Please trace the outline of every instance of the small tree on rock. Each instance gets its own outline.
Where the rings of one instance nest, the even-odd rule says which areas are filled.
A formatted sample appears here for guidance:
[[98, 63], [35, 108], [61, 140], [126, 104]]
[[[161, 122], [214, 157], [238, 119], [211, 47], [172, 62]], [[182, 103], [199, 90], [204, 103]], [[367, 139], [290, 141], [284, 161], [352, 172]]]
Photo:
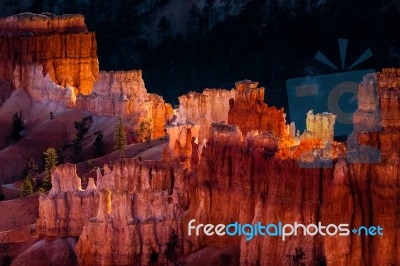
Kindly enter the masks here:
[[28, 177], [25, 177], [21, 184], [20, 191], [20, 196], [23, 197], [34, 194], [33, 193], [33, 188], [31, 183]]
[[74, 162], [78, 162], [82, 160], [81, 152], [82, 150], [82, 143], [84, 139], [85, 134], [89, 131], [90, 127], [90, 123], [92, 123], [92, 116], [87, 116], [82, 119], [82, 120], [78, 122], [74, 122], [74, 126], [76, 130], [76, 133], [72, 141], [72, 143], [70, 147], [72, 148], [73, 156], [73, 160]]
[[124, 157], [124, 149], [126, 148], [127, 144], [127, 140], [125, 128], [123, 124], [121, 119], [120, 118], [118, 122], [116, 125], [114, 136], [114, 150], [120, 150], [120, 153], [121, 157]]
[[57, 157], [57, 153], [55, 149], [53, 148], [49, 148], [44, 152], [45, 164], [45, 175], [43, 179], [42, 186], [43, 191], [46, 192], [50, 190], [52, 185], [51, 184], [51, 169], [58, 164]]
[[33, 158], [30, 158], [27, 165], [28, 166], [24, 169], [22, 178], [28, 178], [34, 190], [35, 190], [37, 182], [36, 181], [36, 177], [38, 174], [38, 166], [35, 162]]
[[151, 145], [151, 140], [153, 129], [152, 125], [152, 121], [153, 120], [150, 119], [140, 122], [138, 129], [136, 130], [136, 134], [138, 138], [139, 142], [145, 142], [149, 144], [150, 147]]

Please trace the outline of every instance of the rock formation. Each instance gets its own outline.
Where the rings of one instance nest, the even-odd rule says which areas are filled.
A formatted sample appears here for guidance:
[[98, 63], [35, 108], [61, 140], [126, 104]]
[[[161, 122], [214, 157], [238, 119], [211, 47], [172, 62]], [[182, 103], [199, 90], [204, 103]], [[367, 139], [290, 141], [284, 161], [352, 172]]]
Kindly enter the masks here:
[[191, 92], [185, 95], [179, 97], [179, 123], [184, 124], [188, 122], [194, 123], [200, 126], [199, 133], [199, 140], [201, 141], [208, 138], [209, 130], [212, 123], [228, 122], [228, 114], [230, 107], [229, 102], [235, 99], [235, 90], [215, 89], [206, 89], [201, 93]]
[[258, 82], [253, 82], [247, 80], [239, 82], [236, 82], [235, 98], [230, 100], [230, 108], [228, 116], [228, 123], [238, 125], [244, 135], [251, 130], [257, 130], [261, 132], [271, 132], [277, 136], [286, 136], [288, 131], [286, 125], [285, 114], [282, 109], [279, 110], [275, 107], [268, 107], [268, 105], [264, 103], [264, 88], [258, 88]]
[[[304, 264], [315, 265], [320, 263], [353, 265], [358, 264], [400, 264], [397, 254], [399, 252], [397, 226], [399, 222], [398, 204], [400, 165], [398, 151], [391, 149], [379, 164], [350, 164], [343, 156], [336, 160], [332, 168], [301, 168], [297, 160], [281, 158], [274, 154], [279, 147], [276, 135], [272, 133], [260, 133], [253, 130], [244, 135], [239, 126], [213, 122], [210, 128], [208, 140], [197, 160], [193, 160], [193, 138], [199, 127], [188, 123], [184, 126], [172, 125], [167, 128], [170, 138], [168, 149], [174, 155], [168, 160], [155, 162], [130, 159], [118, 161], [111, 170], [106, 164], [102, 174], [99, 169], [96, 184], [91, 182], [89, 191], [81, 191], [79, 182], [72, 166], [68, 165], [55, 168], [52, 175], [53, 190], [46, 196], [41, 196], [39, 228], [43, 234], [74, 235], [81, 233], [76, 248], [78, 259], [81, 265], [99, 265], [149, 263], [151, 254], [164, 252], [170, 231], [174, 229], [178, 232], [180, 243], [178, 254], [183, 257], [208, 246], [222, 248], [232, 244], [240, 245], [240, 265], [279, 265], [300, 246], [305, 251]], [[229, 224], [233, 222], [246, 223], [297, 223], [349, 224], [350, 229], [362, 226], [378, 225], [384, 228], [384, 237], [363, 237], [352, 234], [346, 237], [332, 236], [305, 236], [301, 234], [283, 241], [278, 237], [256, 237], [249, 241], [243, 236], [188, 236], [187, 223], [194, 218], [197, 223]], [[331, 140], [332, 131], [320, 132], [316, 129], [317, 139], [310, 138], [310, 147], [314, 148], [322, 144], [322, 139]], [[91, 214], [79, 215], [69, 211], [73, 208], [82, 212], [86, 203], [91, 206]], [[191, 156], [190, 169], [178, 161], [183, 153], [186, 161]], [[322, 123], [313, 114], [314, 127]], [[89, 193], [91, 201], [82, 200], [82, 196]], [[380, 138], [380, 145], [384, 148], [386, 139]], [[333, 117], [325, 115], [330, 125]], [[165, 262], [165, 258], [160, 258], [159, 263]], [[43, 221], [50, 221], [46, 226]]]
[[95, 34], [87, 31], [83, 16], [78, 15], [58, 16], [47, 14], [40, 15], [25, 13], [0, 20], [0, 80], [12, 81], [17, 88], [25, 88], [28, 84], [25, 78], [29, 72], [31, 65], [42, 65], [43, 76], [48, 75], [54, 83], [63, 87], [70, 86], [75, 88], [76, 93], [89, 94], [94, 83], [98, 76], [98, 61], [96, 53], [97, 47]]
[[164, 137], [166, 122], [172, 115], [171, 106], [165, 103], [162, 97], [147, 93], [140, 70], [109, 72], [99, 72], [95, 34], [87, 30], [83, 16], [79, 15], [56, 16], [51, 14], [35, 14], [25, 13], [0, 20], [0, 105], [10, 95], [13, 88], [20, 88], [26, 90], [33, 100], [44, 103], [50, 101], [63, 105], [68, 108], [87, 110], [93, 114], [98, 115], [118, 116], [126, 118], [134, 125], [138, 124], [143, 121], [150, 121], [152, 126], [152, 138]]
[[323, 143], [331, 143], [333, 142], [334, 132], [334, 128], [335, 120], [336, 116], [332, 114], [328, 113], [318, 114], [314, 114], [312, 110], [311, 110], [307, 113], [306, 126], [306, 131], [310, 133], [307, 137], [308, 138], [316, 138], [321, 139]]
[[96, 213], [99, 200], [98, 194], [96, 194], [94, 189], [90, 187], [85, 190], [81, 189], [81, 180], [76, 173], [76, 165], [67, 164], [55, 168], [52, 172], [52, 188], [46, 196], [42, 195], [39, 199], [39, 218], [37, 223], [38, 233], [42, 235], [67, 237], [70, 236], [80, 237], [83, 227], [88, 218], [94, 217]]
[[[159, 161], [147, 161], [139, 159], [119, 159], [113, 166], [107, 164], [97, 170], [97, 177], [89, 180], [87, 187], [83, 190], [81, 180], [76, 171], [76, 165], [66, 164], [52, 168], [52, 188], [50, 192], [39, 197], [38, 234], [47, 237], [77, 237], [79, 241], [54, 240], [50, 246], [66, 248], [74, 244], [79, 265], [149, 265], [154, 254], [158, 255], [158, 264], [166, 263], [164, 255], [172, 229], [177, 232], [179, 240], [177, 255], [182, 258], [194, 252], [210, 246], [221, 248], [231, 245], [240, 246], [240, 265], [281, 265], [299, 246], [305, 251], [304, 264], [309, 265], [329, 264], [334, 265], [400, 265], [399, 229], [400, 160], [399, 155], [399, 70], [392, 69], [366, 76], [359, 89], [359, 107], [354, 117], [355, 131], [346, 144], [333, 142], [334, 115], [308, 113], [306, 134], [294, 136], [295, 126], [286, 124], [285, 112], [264, 103], [264, 88], [259, 88], [257, 82], [245, 81], [237, 82], [235, 90], [206, 90], [202, 93], [193, 93], [180, 97], [180, 109], [172, 120], [172, 107], [166, 104], [160, 96], [147, 93], [141, 71], [98, 72], [95, 35], [88, 32], [81, 16], [58, 16], [25, 14], [0, 20], [0, 86], [8, 88], [0, 97], [7, 97], [10, 89], [24, 89], [34, 101], [46, 102], [51, 101], [69, 108], [87, 110], [93, 114], [122, 117], [136, 127], [139, 122], [151, 120], [154, 138], [168, 133], [169, 142], [164, 151], [164, 159]], [[198, 223], [228, 224], [233, 223], [297, 223], [350, 224], [350, 229], [361, 226], [379, 225], [384, 228], [384, 236], [305, 236], [301, 234], [283, 241], [278, 237], [256, 237], [248, 242], [245, 236], [188, 236], [187, 225], [193, 218]], [[382, 154], [378, 162], [355, 160], [358, 155], [370, 156], [365, 146]], [[332, 168], [313, 167], [303, 168], [299, 161], [311, 162], [330, 159]], [[32, 254], [37, 253], [43, 242], [39, 242], [15, 261], [23, 263]]]
[[201, 145], [199, 150], [199, 144], [198, 139], [200, 126], [190, 123], [183, 125], [171, 125], [167, 126], [167, 131], [169, 139], [168, 146], [166, 146], [164, 153], [164, 159], [170, 159], [172, 158], [177, 159], [182, 162], [186, 162], [190, 167], [191, 159], [196, 160], [195, 165], [198, 163], [199, 157], [201, 153]]
[[132, 124], [137, 124], [143, 121], [150, 121], [153, 128], [153, 138], [158, 138], [165, 135], [165, 130], [166, 122], [171, 116], [168, 104], [166, 104], [161, 96], [147, 93], [143, 79], [141, 70], [133, 70], [131, 71], [99, 72], [99, 79], [95, 82], [92, 93], [88, 95], [77, 95], [75, 103], [70, 106], [78, 109], [87, 110], [94, 114], [125, 117], [131, 120]]

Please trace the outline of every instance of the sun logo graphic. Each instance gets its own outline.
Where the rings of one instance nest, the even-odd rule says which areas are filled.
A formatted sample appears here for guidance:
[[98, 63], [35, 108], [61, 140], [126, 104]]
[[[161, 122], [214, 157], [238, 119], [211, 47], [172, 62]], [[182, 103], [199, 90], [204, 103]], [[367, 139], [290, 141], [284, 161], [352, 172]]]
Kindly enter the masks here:
[[[356, 61], [347, 68], [345, 63], [348, 41], [347, 39], [338, 39], [341, 61], [341, 72], [330, 74], [303, 77], [299, 78], [289, 79], [286, 83], [289, 107], [290, 120], [296, 123], [296, 128], [301, 131], [305, 131], [305, 118], [308, 111], [313, 110], [317, 113], [329, 112], [336, 115], [336, 119], [334, 131], [336, 137], [350, 135], [353, 130], [353, 115], [357, 108], [357, 101], [358, 87], [364, 76], [370, 73], [374, 73], [375, 69], [368, 69], [352, 71], [352, 69], [373, 56], [371, 49], [367, 49]], [[335, 70], [339, 71], [338, 67], [333, 64], [321, 51], [318, 51], [315, 58]]]

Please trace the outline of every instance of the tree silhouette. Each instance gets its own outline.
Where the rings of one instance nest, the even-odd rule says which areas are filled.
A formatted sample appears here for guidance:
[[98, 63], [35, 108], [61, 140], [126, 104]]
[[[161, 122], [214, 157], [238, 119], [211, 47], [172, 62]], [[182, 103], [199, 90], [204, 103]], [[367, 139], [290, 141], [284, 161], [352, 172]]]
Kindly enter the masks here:
[[74, 122], [74, 126], [76, 130], [76, 133], [72, 141], [71, 148], [72, 148], [73, 160], [74, 162], [78, 162], [82, 160], [82, 154], [81, 156], [82, 147], [82, 143], [84, 139], [85, 134], [89, 131], [90, 125], [92, 122], [92, 116], [87, 116], [82, 119], [82, 120], [78, 122]]
[[20, 191], [20, 197], [23, 197], [34, 194], [33, 193], [33, 187], [28, 177], [24, 178], [21, 184]]
[[52, 168], [58, 164], [57, 157], [57, 153], [55, 149], [53, 148], [49, 148], [44, 152], [45, 164], [45, 175], [43, 179], [42, 186], [43, 191], [47, 192], [48, 191], [50, 190], [52, 186], [51, 183], [51, 172]]
[[28, 178], [34, 190], [35, 190], [37, 182], [36, 181], [36, 177], [38, 174], [38, 166], [35, 162], [33, 158], [30, 158], [28, 162], [28, 164], [24, 170], [22, 176], [24, 178]]

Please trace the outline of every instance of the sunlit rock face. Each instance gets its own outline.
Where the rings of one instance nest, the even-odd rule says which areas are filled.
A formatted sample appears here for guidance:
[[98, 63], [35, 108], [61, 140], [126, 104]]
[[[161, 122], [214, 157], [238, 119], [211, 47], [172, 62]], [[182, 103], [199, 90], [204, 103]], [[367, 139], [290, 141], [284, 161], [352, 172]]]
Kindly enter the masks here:
[[[169, 139], [168, 146], [165, 147], [164, 154], [164, 158], [167, 160], [175, 159], [181, 162], [184, 162], [188, 166], [197, 164], [201, 153], [201, 144], [199, 147], [198, 139], [200, 126], [192, 123], [188, 123], [183, 125], [172, 125], [167, 126], [167, 131]], [[192, 162], [193, 159], [196, 162]]]
[[336, 116], [332, 114], [328, 113], [318, 114], [314, 114], [312, 110], [307, 113], [306, 124], [306, 131], [310, 132], [310, 137], [313, 138], [317, 138], [321, 139], [323, 143], [331, 143], [333, 142], [334, 132], [334, 128], [335, 120]]
[[147, 93], [140, 70], [109, 72], [99, 72], [95, 34], [88, 31], [84, 22], [84, 17], [80, 15], [57, 16], [49, 14], [41, 15], [26, 13], [6, 18], [0, 19], [0, 105], [10, 96], [12, 89], [18, 88], [26, 90], [34, 101], [45, 103], [50, 101], [68, 108], [87, 110], [93, 114], [124, 117], [134, 125], [138, 125], [142, 121], [150, 122], [152, 129], [152, 138], [164, 137], [166, 122], [172, 117], [172, 107], [164, 102], [163, 97], [153, 94]]
[[137, 124], [143, 121], [150, 121], [153, 129], [152, 134], [152, 138], [158, 138], [165, 135], [165, 130], [166, 122], [169, 117], [168, 113], [170, 113], [166, 104], [162, 97], [154, 94], [147, 93], [142, 75], [142, 70], [133, 70], [131, 71], [99, 72], [99, 79], [95, 82], [92, 93], [88, 95], [77, 95], [76, 99], [75, 108], [89, 111], [95, 114], [101, 115], [118, 116], [126, 118], [131, 118], [132, 123]]
[[[307, 265], [343, 265], [374, 264], [399, 265], [398, 229], [399, 219], [398, 203], [400, 172], [400, 161], [397, 150], [386, 148], [397, 144], [393, 140], [379, 137], [387, 131], [398, 137], [399, 132], [385, 129], [377, 133], [378, 148], [386, 150], [380, 164], [350, 163], [343, 155], [347, 149], [342, 149], [342, 156], [334, 156], [333, 168], [301, 168], [294, 155], [289, 159], [279, 156], [279, 135], [252, 130], [244, 135], [239, 126], [222, 123], [212, 123], [209, 129], [208, 141], [201, 149], [191, 141], [198, 131], [198, 126], [189, 123], [185, 125], [172, 125], [166, 129], [171, 137], [167, 149], [172, 155], [162, 161], [141, 161], [132, 159], [120, 160], [110, 169], [106, 164], [102, 171], [98, 170], [96, 182], [90, 181], [87, 190], [81, 190], [74, 168], [70, 165], [60, 166], [54, 169], [52, 180], [54, 187], [50, 193], [40, 199], [39, 231], [46, 235], [79, 235], [79, 240], [75, 248], [80, 265], [149, 264], [151, 254], [164, 252], [172, 229], [177, 230], [180, 243], [177, 252], [182, 257], [208, 246], [221, 248], [234, 244], [240, 245], [240, 265], [279, 265], [300, 246], [306, 254], [303, 261]], [[305, 236], [301, 234], [283, 240], [279, 237], [255, 237], [248, 242], [245, 235], [232, 237], [222, 236], [189, 235], [187, 224], [194, 218], [197, 223], [228, 224], [234, 222], [253, 224], [259, 222], [263, 224], [273, 223], [332, 224], [349, 224], [350, 229], [365, 226], [379, 225], [384, 228], [384, 237], [362, 237], [352, 234], [348, 236]], [[312, 149], [323, 147], [322, 139], [331, 140], [332, 131], [322, 126], [327, 121], [329, 126], [335, 122], [331, 114], [310, 115], [308, 131], [314, 137], [297, 136]], [[165, 263], [165, 258], [160, 257], [159, 263]], [[85, 206], [90, 206], [90, 212], [85, 212]], [[184, 160], [173, 160], [183, 155]], [[194, 156], [194, 146], [198, 157]], [[190, 157], [190, 167], [186, 164]], [[301, 144], [294, 149], [301, 149]]]
[[105, 166], [103, 175], [98, 172], [96, 192], [99, 196], [98, 212], [86, 222], [76, 247], [78, 258], [80, 265], [133, 265], [138, 263], [148, 265], [150, 261], [150, 257], [153, 252], [160, 254], [160, 262], [164, 261], [163, 255], [171, 230], [175, 229], [182, 237], [180, 226], [189, 201], [188, 195], [181, 192], [186, 191], [186, 182], [184, 178], [184, 171], [177, 169], [172, 165], [154, 162], [140, 162], [136, 160], [122, 160], [114, 165], [112, 170]]
[[70, 86], [75, 87], [76, 93], [89, 94], [93, 85], [98, 76], [99, 69], [97, 56], [96, 52], [97, 48], [95, 34], [87, 31], [83, 16], [79, 15], [59, 16], [47, 14], [38, 15], [36, 14], [25, 13], [18, 15], [0, 19], [0, 80], [11, 81], [17, 89], [29, 85], [23, 81], [27, 81], [23, 76], [31, 70], [31, 65], [41, 65], [44, 76], [48, 75], [54, 83], [63, 87]]
[[281, 136], [286, 135], [287, 130], [286, 125], [285, 114], [282, 109], [279, 110], [275, 107], [268, 107], [268, 105], [264, 103], [264, 88], [258, 88], [258, 82], [253, 82], [246, 80], [244, 81], [236, 82], [235, 98], [230, 101], [230, 108], [228, 116], [228, 123], [238, 125], [244, 135], [251, 130], [257, 130], [263, 132], [271, 132], [277, 136]]
[[194, 123], [200, 126], [198, 139], [201, 141], [208, 138], [209, 130], [212, 123], [228, 122], [228, 114], [230, 107], [229, 102], [235, 99], [235, 90], [215, 89], [206, 89], [201, 93], [191, 92], [179, 97], [179, 122], [183, 124], [189, 122]]
[[52, 188], [48, 195], [41, 195], [39, 199], [39, 218], [37, 222], [38, 233], [41, 235], [66, 237], [71, 236], [80, 237], [84, 225], [87, 221], [87, 219], [95, 216], [97, 212], [99, 197], [97, 193], [90, 186], [87, 190], [82, 190], [81, 185], [81, 180], [76, 173], [76, 165], [68, 164], [53, 168], [52, 175]]

